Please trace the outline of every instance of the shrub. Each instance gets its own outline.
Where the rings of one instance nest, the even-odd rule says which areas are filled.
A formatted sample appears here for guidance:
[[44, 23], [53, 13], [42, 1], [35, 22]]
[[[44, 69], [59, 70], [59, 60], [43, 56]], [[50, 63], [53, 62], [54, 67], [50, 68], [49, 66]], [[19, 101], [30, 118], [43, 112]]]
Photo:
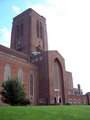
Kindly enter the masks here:
[[2, 96], [2, 101], [5, 103], [12, 105], [26, 105], [30, 103], [29, 99], [26, 98], [25, 89], [24, 91], [24, 86], [20, 83], [18, 79], [14, 78], [15, 79], [10, 79], [4, 82], [3, 81], [1, 94]]
[[66, 105], [73, 105], [73, 103], [69, 102], [67, 102]]

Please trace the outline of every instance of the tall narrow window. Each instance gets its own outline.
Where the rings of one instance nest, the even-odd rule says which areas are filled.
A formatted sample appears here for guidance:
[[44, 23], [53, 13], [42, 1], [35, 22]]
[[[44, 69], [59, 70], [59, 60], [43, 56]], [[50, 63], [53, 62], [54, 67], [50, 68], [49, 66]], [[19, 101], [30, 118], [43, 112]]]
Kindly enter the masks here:
[[18, 22], [17, 29], [17, 38], [21, 37], [20, 36], [20, 22]]
[[11, 73], [9, 64], [6, 64], [5, 67], [4, 76], [4, 80], [8, 80], [10, 77], [10, 71]]
[[20, 33], [21, 38], [24, 34], [24, 23], [22, 19], [21, 21], [20, 30], [21, 28]]
[[54, 88], [55, 90], [59, 90], [59, 65], [57, 61], [58, 60], [55, 60], [54, 65]]
[[42, 25], [42, 38], [44, 41], [44, 29]]
[[34, 84], [34, 77], [32, 73], [30, 73], [30, 96], [33, 96], [33, 92]]
[[20, 22], [19, 20], [17, 27], [17, 32], [16, 30], [17, 34], [17, 38], [19, 38], [23, 36], [24, 34], [24, 23], [22, 19]]
[[18, 79], [19, 79], [22, 84], [23, 82], [23, 71], [24, 70], [20, 69], [18, 71]]
[[40, 37], [42, 40], [42, 23], [40, 23]]
[[37, 19], [36, 29], [38, 39], [39, 37], [39, 21]]

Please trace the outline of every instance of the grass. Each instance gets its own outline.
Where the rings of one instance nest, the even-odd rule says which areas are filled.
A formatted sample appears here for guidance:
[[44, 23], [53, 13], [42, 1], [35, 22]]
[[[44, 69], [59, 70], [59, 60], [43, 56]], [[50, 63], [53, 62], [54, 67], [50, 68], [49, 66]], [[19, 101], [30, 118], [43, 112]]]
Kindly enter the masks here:
[[90, 120], [90, 106], [36, 106], [38, 107], [34, 106], [29, 106], [25, 107], [21, 106], [1, 106], [0, 109], [0, 120]]

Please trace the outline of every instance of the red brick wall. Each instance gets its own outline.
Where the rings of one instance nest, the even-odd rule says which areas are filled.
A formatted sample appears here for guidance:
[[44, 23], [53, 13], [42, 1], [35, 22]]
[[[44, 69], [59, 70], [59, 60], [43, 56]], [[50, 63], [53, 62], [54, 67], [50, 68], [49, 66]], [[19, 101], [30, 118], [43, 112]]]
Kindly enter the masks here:
[[66, 79], [67, 89], [72, 90], [73, 90], [73, 82], [72, 73], [71, 72], [67, 72], [66, 70]]
[[49, 104], [49, 84], [48, 69], [48, 57], [47, 52], [43, 52], [42, 54], [37, 54], [39, 55], [34, 56], [31, 58], [32, 64], [33, 64], [37, 65], [38, 69], [38, 77], [39, 75], [38, 79], [39, 78], [38, 82], [39, 94], [38, 104], [41, 105], [45, 105]]
[[28, 62], [24, 60], [16, 57], [16, 58], [7, 54], [3, 53], [5, 54], [1, 53], [3, 54], [0, 54], [0, 89], [1, 91], [1, 87], [3, 80], [4, 82], [4, 69], [6, 64], [9, 64], [11, 69], [11, 78], [17, 77], [18, 73], [18, 71], [21, 67], [23, 71], [23, 76], [24, 74], [23, 79], [23, 83], [25, 86], [26, 92], [28, 97], [30, 97], [29, 94], [29, 80], [30, 72], [33, 72], [35, 80], [34, 78], [34, 102], [32, 103], [36, 104], [36, 100], [38, 97], [38, 88], [36, 83], [38, 82], [38, 74], [37, 67], [36, 67], [33, 65], [29, 63], [26, 63]]
[[68, 98], [70, 100], [71, 98], [72, 103], [76, 105], [84, 105], [88, 104], [87, 97], [87, 95], [68, 95], [67, 101], [68, 103]]
[[49, 82], [50, 96], [50, 101], [52, 105], [54, 102], [54, 97], [56, 93], [55, 94], [54, 87], [54, 62], [56, 58], [59, 62], [60, 66], [60, 72], [59, 70], [60, 73], [60, 77], [61, 75], [60, 79], [59, 83], [60, 81], [60, 92], [59, 90], [58, 94], [61, 98], [61, 102], [62, 100], [61, 104], [65, 104], [65, 90], [64, 92], [65, 88], [64, 90], [65, 85], [64, 87], [65, 79], [65, 62], [62, 56], [56, 51], [49, 51], [48, 54], [48, 65], [49, 69], [48, 67], [49, 71]]

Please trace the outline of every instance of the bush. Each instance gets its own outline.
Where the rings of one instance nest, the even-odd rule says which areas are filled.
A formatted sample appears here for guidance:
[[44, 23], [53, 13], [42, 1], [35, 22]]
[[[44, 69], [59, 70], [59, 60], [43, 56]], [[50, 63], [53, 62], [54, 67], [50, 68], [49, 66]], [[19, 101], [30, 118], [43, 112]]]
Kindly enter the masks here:
[[24, 86], [20, 83], [18, 79], [14, 78], [15, 79], [10, 79], [6, 81], [2, 84], [2, 92], [1, 90], [2, 100], [3, 102], [11, 105], [25, 105], [30, 104], [30, 103], [29, 99], [26, 98], [25, 89], [24, 91]]
[[69, 102], [67, 102], [66, 105], [73, 105], [73, 103]]
[[22, 101], [20, 105], [30, 105], [31, 103], [29, 99], [27, 98], [23, 101]]

